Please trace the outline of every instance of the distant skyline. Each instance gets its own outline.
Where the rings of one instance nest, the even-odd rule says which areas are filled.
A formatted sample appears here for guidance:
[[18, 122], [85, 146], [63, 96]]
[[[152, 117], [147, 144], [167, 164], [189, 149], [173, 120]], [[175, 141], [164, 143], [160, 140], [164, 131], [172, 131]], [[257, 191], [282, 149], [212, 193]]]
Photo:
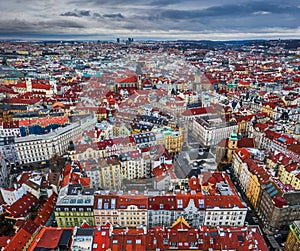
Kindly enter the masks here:
[[135, 40], [146, 39], [174, 40], [181, 39], [206, 40], [232, 40], [255, 39], [296, 39], [300, 38], [300, 0], [281, 1], [277, 0], [271, 1], [232, 0], [139, 0], [21, 0], [1, 1], [0, 18], [0, 39], [13, 39], [36, 40], [50, 39], [65, 40], [114, 40], [118, 37], [122, 39], [132, 36]]

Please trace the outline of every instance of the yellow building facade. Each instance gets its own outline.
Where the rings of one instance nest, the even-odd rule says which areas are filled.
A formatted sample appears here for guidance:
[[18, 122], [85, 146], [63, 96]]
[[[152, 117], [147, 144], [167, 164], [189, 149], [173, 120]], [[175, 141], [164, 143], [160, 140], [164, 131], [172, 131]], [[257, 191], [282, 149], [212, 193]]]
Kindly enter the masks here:
[[157, 129], [156, 134], [156, 144], [159, 145], [161, 144], [165, 146], [165, 147], [169, 153], [176, 153], [180, 152], [182, 147], [183, 143], [184, 134], [182, 128], [181, 128], [177, 130], [174, 130], [170, 127], [167, 126]]
[[251, 204], [255, 209], [258, 201], [258, 200], [260, 192], [261, 186], [261, 185], [258, 178], [256, 174], [251, 173], [250, 175], [249, 184], [246, 193], [246, 195]]
[[280, 181], [284, 184], [289, 184], [296, 190], [300, 190], [300, 172], [298, 169], [298, 163], [294, 162], [286, 166], [280, 165], [278, 174]]

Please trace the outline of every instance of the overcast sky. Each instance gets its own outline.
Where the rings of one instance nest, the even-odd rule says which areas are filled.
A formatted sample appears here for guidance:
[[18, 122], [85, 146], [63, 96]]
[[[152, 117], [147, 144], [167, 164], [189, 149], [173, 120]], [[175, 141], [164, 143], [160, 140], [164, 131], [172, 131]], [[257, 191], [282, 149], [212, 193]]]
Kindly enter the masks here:
[[245, 39], [294, 38], [300, 38], [300, 0], [294, 0], [285, 1], [279, 0], [260, 0], [254, 1], [246, 0], [114, 0], [7, 0], [1, 0], [0, 9], [0, 39], [14, 38], [27, 39], [97, 39], [101, 40], [132, 37], [136, 39], [201, 39], [222, 40]]

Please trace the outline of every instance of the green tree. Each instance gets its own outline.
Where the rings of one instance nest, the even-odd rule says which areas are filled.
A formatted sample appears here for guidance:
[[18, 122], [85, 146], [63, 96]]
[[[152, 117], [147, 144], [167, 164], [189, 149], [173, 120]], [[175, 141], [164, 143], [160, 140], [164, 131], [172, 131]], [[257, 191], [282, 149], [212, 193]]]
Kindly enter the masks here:
[[57, 154], [56, 154], [50, 159], [49, 163], [50, 161], [50, 168], [51, 172], [56, 173], [54, 172], [59, 172], [59, 174], [64, 167], [66, 163], [66, 159], [61, 156]]

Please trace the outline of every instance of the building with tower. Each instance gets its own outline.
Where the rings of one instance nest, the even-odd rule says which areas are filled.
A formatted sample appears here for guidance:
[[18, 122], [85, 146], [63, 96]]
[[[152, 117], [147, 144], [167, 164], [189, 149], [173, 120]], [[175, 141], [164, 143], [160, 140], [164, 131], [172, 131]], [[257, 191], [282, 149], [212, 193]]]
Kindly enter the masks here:
[[255, 140], [252, 138], [242, 138], [240, 133], [239, 135], [236, 131], [233, 131], [230, 136], [229, 138], [222, 139], [216, 146], [216, 161], [220, 166], [224, 165], [225, 166], [229, 165], [232, 163], [233, 155], [236, 149], [241, 148], [255, 148]]
[[137, 84], [138, 90], [141, 90], [142, 88], [142, 69], [140, 64], [137, 64], [136, 70], [137, 80]]
[[220, 88], [219, 86], [221, 92], [226, 92], [224, 93], [231, 92], [235, 92], [237, 89], [239, 81], [238, 77], [234, 78], [236, 79], [230, 79], [226, 84], [226, 81], [223, 75], [221, 78]]
[[228, 161], [230, 162], [232, 161], [232, 157], [234, 152], [238, 147], [238, 141], [239, 139], [237, 134], [234, 130], [228, 140], [228, 145], [227, 152], [226, 156]]
[[139, 64], [137, 64], [136, 70], [136, 74], [131, 76], [128, 76], [120, 78], [115, 79], [114, 84], [114, 91], [120, 93], [125, 91], [126, 90], [128, 94], [130, 94], [134, 93], [135, 90], [140, 90], [143, 88], [142, 77], [142, 72], [141, 65]]
[[31, 93], [32, 91], [32, 81], [30, 77], [26, 77], [25, 79], [26, 85], [26, 92], [27, 92]]
[[193, 85], [193, 90], [197, 91], [195, 92], [200, 92], [202, 90], [201, 85], [201, 77], [202, 73], [200, 69], [198, 67], [197, 69]]
[[209, 107], [210, 105], [210, 97], [208, 91], [205, 91], [205, 95], [203, 92], [202, 95], [202, 102], [201, 100], [202, 107]]
[[14, 138], [13, 136], [9, 137], [2, 137], [1, 135], [0, 140], [0, 187], [5, 187], [9, 185], [8, 183], [9, 181], [9, 176], [11, 169], [19, 165], [20, 161], [19, 155], [16, 148]]

